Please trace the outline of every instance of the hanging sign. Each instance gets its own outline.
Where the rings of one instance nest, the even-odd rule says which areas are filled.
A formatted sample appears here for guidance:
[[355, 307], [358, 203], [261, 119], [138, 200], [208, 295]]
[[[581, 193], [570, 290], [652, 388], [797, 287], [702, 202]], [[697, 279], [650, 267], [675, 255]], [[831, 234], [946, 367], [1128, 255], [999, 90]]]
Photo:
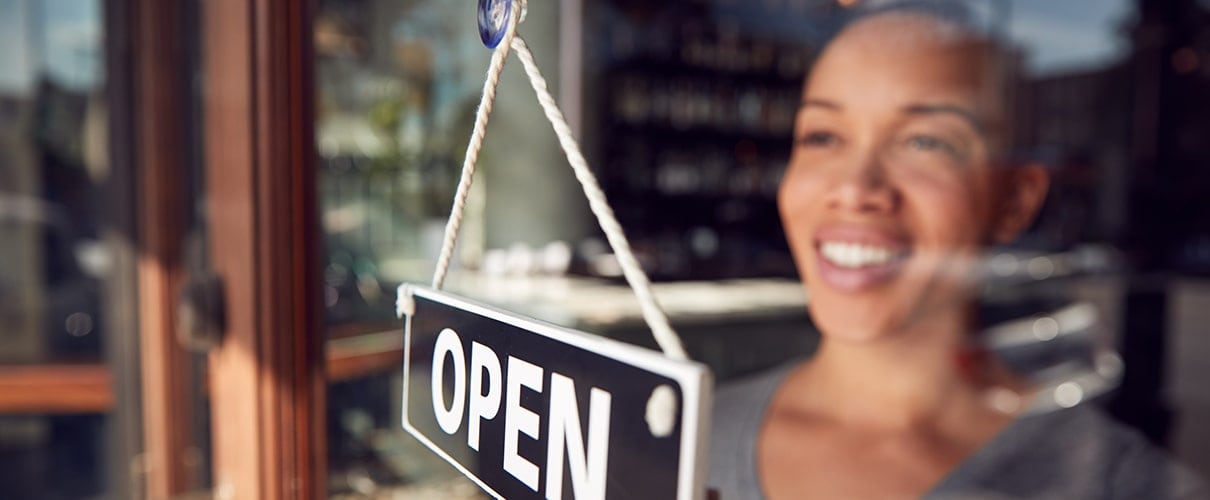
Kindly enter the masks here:
[[667, 358], [657, 352], [517, 316], [430, 289], [405, 285], [400, 291], [401, 308], [406, 315], [403, 386], [403, 427], [430, 449], [456, 467], [494, 497], [512, 499], [696, 499], [704, 496], [711, 388], [709, 371], [701, 364]]

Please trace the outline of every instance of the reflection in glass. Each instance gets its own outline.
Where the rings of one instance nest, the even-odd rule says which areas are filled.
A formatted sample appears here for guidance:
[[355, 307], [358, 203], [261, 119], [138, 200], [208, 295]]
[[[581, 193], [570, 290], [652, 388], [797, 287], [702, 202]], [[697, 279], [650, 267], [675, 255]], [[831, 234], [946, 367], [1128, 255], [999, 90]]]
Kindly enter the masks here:
[[[1156, 331], [1178, 336], [1182, 345], [1199, 345], [1194, 312], [1205, 287], [1182, 288], [1181, 325], [1166, 324], [1168, 278], [1185, 279], [1210, 269], [1210, 243], [1200, 207], [1208, 176], [1188, 165], [1204, 165], [1206, 54], [1203, 2], [1176, 0], [1147, 7], [1129, 0], [1029, 1], [975, 1], [977, 25], [1010, 42], [1012, 118], [1005, 131], [1019, 147], [1011, 158], [1045, 164], [1052, 185], [1037, 223], [1018, 240], [979, 257], [987, 282], [979, 294], [981, 323], [971, 343], [1002, 358], [1007, 366], [1039, 389], [1036, 412], [1102, 402], [1160, 443], [1170, 428], [1170, 404], [1161, 395], [1165, 345]], [[655, 4], [625, 0], [587, 4], [582, 47], [570, 47], [585, 56], [584, 142], [598, 150], [593, 162], [636, 247], [656, 279], [681, 280], [793, 275], [773, 200], [781, 181], [811, 48], [848, 9], [895, 3], [878, 0], [746, 3], [721, 0]], [[327, 255], [324, 273], [331, 356], [388, 351], [400, 342], [390, 303], [396, 282], [428, 278], [487, 55], [478, 43], [469, 6], [449, 7], [431, 0], [396, 5], [376, 0], [322, 1], [315, 37], [318, 49], [320, 184]], [[331, 371], [332, 491], [350, 495], [369, 495], [422, 486], [427, 455], [398, 430], [398, 365], [361, 362], [358, 367]], [[807, 355], [763, 339], [703, 348], [723, 379], [753, 370], [778, 356]], [[1179, 351], [1181, 408], [1196, 422], [1210, 407], [1193, 381], [1200, 350]], [[478, 288], [516, 299], [516, 307], [558, 289], [556, 285], [488, 281]], [[573, 261], [592, 276], [610, 276], [607, 251], [574, 244]], [[525, 251], [486, 251], [479, 270], [509, 269]], [[993, 407], [1019, 409], [1023, 398], [992, 390]], [[1195, 444], [1180, 458], [1202, 455], [1198, 466], [1209, 472], [1210, 460]], [[1185, 435], [1197, 437], [1203, 428], [1185, 424]], [[601, 317], [614, 312], [594, 303]]]
[[[0, 143], [0, 272], [0, 367], [19, 385], [22, 374], [73, 377], [86, 384], [98, 377], [107, 320], [101, 294], [102, 285], [113, 270], [109, 247], [100, 242], [101, 187], [109, 178], [103, 37], [100, 0], [0, 0]], [[107, 405], [90, 403], [67, 394], [57, 394], [55, 407], [25, 409], [17, 414], [0, 414], [0, 492], [14, 498], [78, 498], [100, 495], [104, 488], [104, 443]]]
[[[329, 356], [347, 359], [348, 370], [330, 369], [329, 408], [330, 491], [337, 498], [400, 495], [409, 498], [480, 498], [479, 490], [405, 434], [399, 424], [400, 347], [403, 338], [393, 311], [395, 287], [403, 281], [426, 281], [430, 275], [482, 83], [477, 80], [489, 54], [477, 40], [473, 6], [441, 1], [321, 0], [315, 25], [318, 107], [319, 193], [326, 259], [322, 275], [329, 333]], [[476, 239], [473, 220], [462, 240], [462, 249], [474, 249]]]

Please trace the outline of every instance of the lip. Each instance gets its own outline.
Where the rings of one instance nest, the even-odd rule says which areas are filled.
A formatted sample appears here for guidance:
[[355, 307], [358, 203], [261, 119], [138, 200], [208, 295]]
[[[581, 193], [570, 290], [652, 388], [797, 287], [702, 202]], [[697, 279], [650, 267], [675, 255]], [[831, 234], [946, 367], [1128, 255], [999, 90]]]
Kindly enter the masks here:
[[861, 225], [838, 224], [819, 227], [815, 234], [814, 247], [817, 267], [821, 280], [831, 288], [844, 292], [860, 292], [880, 286], [892, 280], [906, 264], [910, 257], [894, 259], [884, 264], [855, 268], [841, 267], [832, 263], [821, 255], [820, 246], [823, 242], [842, 242], [889, 248], [895, 251], [910, 250], [910, 240], [902, 233], [881, 228]]

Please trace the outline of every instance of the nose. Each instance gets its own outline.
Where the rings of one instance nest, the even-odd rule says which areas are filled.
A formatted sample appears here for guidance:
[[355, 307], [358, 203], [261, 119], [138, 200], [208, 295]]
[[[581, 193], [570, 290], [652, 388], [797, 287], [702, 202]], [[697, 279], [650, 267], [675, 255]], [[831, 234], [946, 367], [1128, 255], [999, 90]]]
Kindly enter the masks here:
[[877, 153], [871, 152], [849, 165], [839, 169], [827, 196], [828, 206], [834, 209], [863, 213], [892, 213], [898, 209], [901, 201], [900, 195], [889, 180], [885, 163]]

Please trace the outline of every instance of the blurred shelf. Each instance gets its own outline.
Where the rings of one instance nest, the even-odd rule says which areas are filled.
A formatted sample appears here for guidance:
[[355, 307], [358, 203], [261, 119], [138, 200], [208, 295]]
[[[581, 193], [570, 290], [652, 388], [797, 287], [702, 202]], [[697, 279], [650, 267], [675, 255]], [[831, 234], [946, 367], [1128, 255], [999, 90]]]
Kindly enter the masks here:
[[[469, 298], [566, 327], [604, 334], [620, 329], [640, 327], [644, 324], [638, 303], [629, 287], [598, 279], [566, 277], [488, 277], [476, 274], [450, 275], [448, 288]], [[752, 321], [769, 321], [805, 315], [805, 297], [799, 282], [786, 279], [744, 279], [740, 280], [654, 283], [653, 290], [672, 322], [679, 327]], [[110, 369], [102, 363], [0, 366], [0, 414], [38, 413], [45, 414], [106, 413], [114, 407], [114, 396]], [[403, 358], [403, 327], [378, 324], [336, 326], [342, 336], [328, 340], [326, 346], [327, 382], [340, 382], [401, 370]]]
[[609, 125], [613, 128], [607, 131], [624, 138], [641, 138], [646, 141], [654, 141], [660, 143], [662, 147], [691, 145], [697, 147], [710, 147], [726, 149], [746, 140], [757, 146], [763, 146], [766, 153], [776, 153], [777, 157], [788, 157], [793, 145], [793, 130], [773, 131], [757, 126], [749, 128], [739, 124], [727, 127], [705, 124], [692, 124], [680, 125], [664, 122], [629, 122], [619, 118]]
[[[103, 363], [84, 364], [0, 365], [0, 414], [88, 414], [109, 412], [115, 406], [111, 370]], [[329, 341], [327, 348], [327, 370], [329, 382], [344, 381], [402, 368], [402, 328], [393, 330], [358, 334]], [[350, 328], [364, 333], [365, 329]]]
[[345, 381], [394, 370], [402, 370], [403, 354], [403, 335], [402, 326], [395, 329], [329, 340], [327, 344], [327, 379], [329, 383]]
[[0, 366], [0, 414], [26, 413], [57, 414], [92, 413], [104, 413], [112, 409], [114, 402], [111, 371], [101, 363], [74, 365], [51, 364], [43, 365]]
[[[563, 326], [597, 333], [644, 324], [640, 306], [630, 286], [597, 279], [565, 277], [494, 277], [466, 273], [451, 274], [447, 281], [447, 289], [472, 299]], [[717, 281], [687, 281], [652, 283], [652, 290], [671, 322], [678, 326], [769, 320], [804, 315], [806, 310], [806, 296], [798, 280], [782, 279], [737, 279]]]

